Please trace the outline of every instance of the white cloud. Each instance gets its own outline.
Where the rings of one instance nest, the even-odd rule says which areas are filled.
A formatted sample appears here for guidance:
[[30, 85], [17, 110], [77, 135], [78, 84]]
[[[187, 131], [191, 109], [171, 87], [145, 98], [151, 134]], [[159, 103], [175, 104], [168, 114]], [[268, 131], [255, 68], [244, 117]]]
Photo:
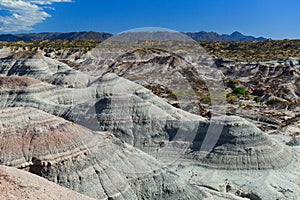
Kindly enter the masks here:
[[45, 10], [45, 5], [50, 5], [54, 3], [67, 2], [72, 2], [72, 0], [0, 0], [0, 10], [5, 11], [10, 15], [0, 15], [0, 31], [5, 32], [11, 32], [25, 30], [31, 30], [33, 26], [38, 23], [43, 22], [46, 18], [51, 17]]
[[68, 2], [72, 2], [72, 0], [23, 0], [25, 1], [37, 4], [43, 5], [47, 4], [48, 5], [53, 3]]

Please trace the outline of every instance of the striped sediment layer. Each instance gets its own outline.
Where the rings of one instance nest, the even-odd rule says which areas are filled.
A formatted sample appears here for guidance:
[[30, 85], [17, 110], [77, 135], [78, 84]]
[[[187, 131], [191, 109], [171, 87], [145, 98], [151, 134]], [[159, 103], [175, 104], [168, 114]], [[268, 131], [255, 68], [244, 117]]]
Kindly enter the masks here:
[[0, 166], [0, 182], [1, 180], [0, 189], [0, 199], [13, 199], [17, 200], [28, 199], [34, 200], [43, 199], [47, 200], [60, 199], [88, 200], [94, 199], [83, 195], [76, 192], [60, 186], [47, 180], [30, 173], [12, 167]]
[[91, 80], [91, 77], [83, 73], [77, 71], [68, 66], [68, 65], [58, 61], [44, 56], [40, 52], [21, 51], [12, 55], [0, 56], [0, 62], [1, 60], [0, 69], [0, 74], [7, 76], [25, 76], [34, 78], [44, 82], [59, 86], [72, 88], [85, 87], [88, 85]]
[[34, 160], [38, 159], [42, 161], [41, 165], [50, 165], [66, 159], [88, 153], [89, 149], [97, 144], [92, 144], [93, 134], [87, 129], [70, 122], [63, 120], [62, 119], [45, 113], [45, 112], [35, 109], [27, 107], [28, 108], [13, 107], [15, 108], [0, 109], [0, 116], [1, 120], [0, 124], [1, 136], [1, 163], [6, 165], [13, 166], [20, 168], [27, 168], [34, 164]]
[[[191, 153], [192, 157], [199, 160], [201, 164], [208, 167], [220, 169], [236, 170], [251, 169], [259, 170], [264, 169], [273, 169], [285, 167], [292, 162], [292, 152], [287, 146], [278, 142], [249, 122], [242, 118], [233, 116], [228, 116], [224, 117], [216, 117], [211, 120], [211, 126], [220, 127], [222, 130], [219, 135], [214, 132], [214, 129], [207, 131], [207, 134], [198, 134], [193, 143], [193, 149], [199, 150]], [[214, 146], [209, 149], [206, 147], [214, 137], [218, 137]]]

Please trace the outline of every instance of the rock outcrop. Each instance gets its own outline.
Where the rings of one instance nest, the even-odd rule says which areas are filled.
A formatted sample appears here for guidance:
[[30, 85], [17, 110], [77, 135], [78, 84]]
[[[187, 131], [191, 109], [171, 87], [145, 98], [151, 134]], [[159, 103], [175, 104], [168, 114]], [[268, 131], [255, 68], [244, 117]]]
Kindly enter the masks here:
[[26, 76], [34, 78], [51, 84], [60, 86], [65, 87], [85, 87], [89, 84], [91, 77], [83, 73], [77, 71], [71, 68], [67, 65], [54, 59], [49, 58], [44, 56], [42, 52], [28, 51], [24, 50], [9, 54], [5, 53], [1, 56], [0, 73], [1, 75], [12, 76], [12, 75], [19, 76]]
[[242, 85], [244, 85], [249, 92], [256, 96], [259, 96], [262, 100], [266, 101], [272, 98], [276, 98], [292, 102], [293, 101], [298, 101], [300, 100], [297, 94], [298, 93], [298, 89], [297, 85], [299, 81], [300, 73], [294, 66], [295, 65], [288, 63], [292, 61], [280, 62], [281, 61], [249, 63], [234, 62], [218, 61], [218, 66], [220, 70], [222, 70], [225, 76], [233, 80], [239, 80]]
[[12, 167], [0, 166], [0, 198], [7, 200], [20, 200], [27, 199], [36, 200], [40, 199], [51, 200], [64, 199], [85, 200], [90, 200], [94, 199], [75, 192], [69, 189], [67, 189], [45, 179], [30, 173]]
[[[232, 170], [243, 170], [245, 169], [250, 170], [275, 169], [284, 167], [293, 162], [292, 153], [290, 149], [276, 141], [249, 122], [239, 117], [228, 116], [223, 120], [217, 120], [214, 122], [215, 118], [211, 121], [211, 125], [215, 123], [222, 127], [222, 131], [217, 142], [210, 152], [197, 152], [191, 153], [194, 159], [199, 159], [200, 164], [212, 168]], [[193, 149], [204, 149], [206, 144], [204, 142], [203, 135], [198, 134], [194, 141]], [[207, 137], [213, 138], [217, 136], [211, 131], [212, 135]]]

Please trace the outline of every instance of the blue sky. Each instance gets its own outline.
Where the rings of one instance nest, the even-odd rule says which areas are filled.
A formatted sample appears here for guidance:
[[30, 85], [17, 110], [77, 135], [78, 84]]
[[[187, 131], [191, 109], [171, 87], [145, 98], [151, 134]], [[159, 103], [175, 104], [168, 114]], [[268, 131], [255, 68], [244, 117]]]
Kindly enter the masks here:
[[221, 33], [231, 33], [234, 31], [239, 31], [247, 35], [262, 36], [275, 39], [291, 38], [300, 38], [300, 0], [182, 0], [104, 0], [10, 0], [8, 4], [6, 0], [0, 0], [0, 33], [45, 32], [94, 31], [117, 33], [131, 29], [142, 27], [160, 27], [172, 29], [177, 31], [194, 32], [203, 30]]

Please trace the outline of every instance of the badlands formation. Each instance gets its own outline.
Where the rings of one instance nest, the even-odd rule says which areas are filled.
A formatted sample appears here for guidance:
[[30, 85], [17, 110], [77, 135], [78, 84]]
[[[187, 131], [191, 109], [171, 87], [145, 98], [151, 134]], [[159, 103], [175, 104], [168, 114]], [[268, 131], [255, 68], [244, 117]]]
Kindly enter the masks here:
[[[99, 49], [97, 55], [92, 51], [84, 52], [67, 50], [58, 54], [56, 49], [48, 50], [37, 49], [33, 50], [3, 47], [0, 51], [1, 60], [0, 69], [0, 187], [2, 199], [20, 199], [22, 194], [31, 199], [43, 197], [41, 191], [45, 191], [46, 199], [231, 199], [300, 199], [299, 139], [298, 109], [299, 59], [294, 58], [283, 62], [246, 63], [230, 61], [207, 56], [197, 58], [185, 59], [182, 55], [155, 48], [143, 48], [109, 55]], [[225, 94], [219, 96], [215, 99], [207, 97], [221, 81]], [[245, 93], [235, 91], [237, 87], [246, 89]], [[220, 75], [213, 71], [218, 69], [224, 73]], [[253, 101], [254, 97], [259, 97], [260, 101]], [[279, 100], [276, 104], [272, 104], [275, 98]], [[221, 107], [227, 110], [217, 110]]]

